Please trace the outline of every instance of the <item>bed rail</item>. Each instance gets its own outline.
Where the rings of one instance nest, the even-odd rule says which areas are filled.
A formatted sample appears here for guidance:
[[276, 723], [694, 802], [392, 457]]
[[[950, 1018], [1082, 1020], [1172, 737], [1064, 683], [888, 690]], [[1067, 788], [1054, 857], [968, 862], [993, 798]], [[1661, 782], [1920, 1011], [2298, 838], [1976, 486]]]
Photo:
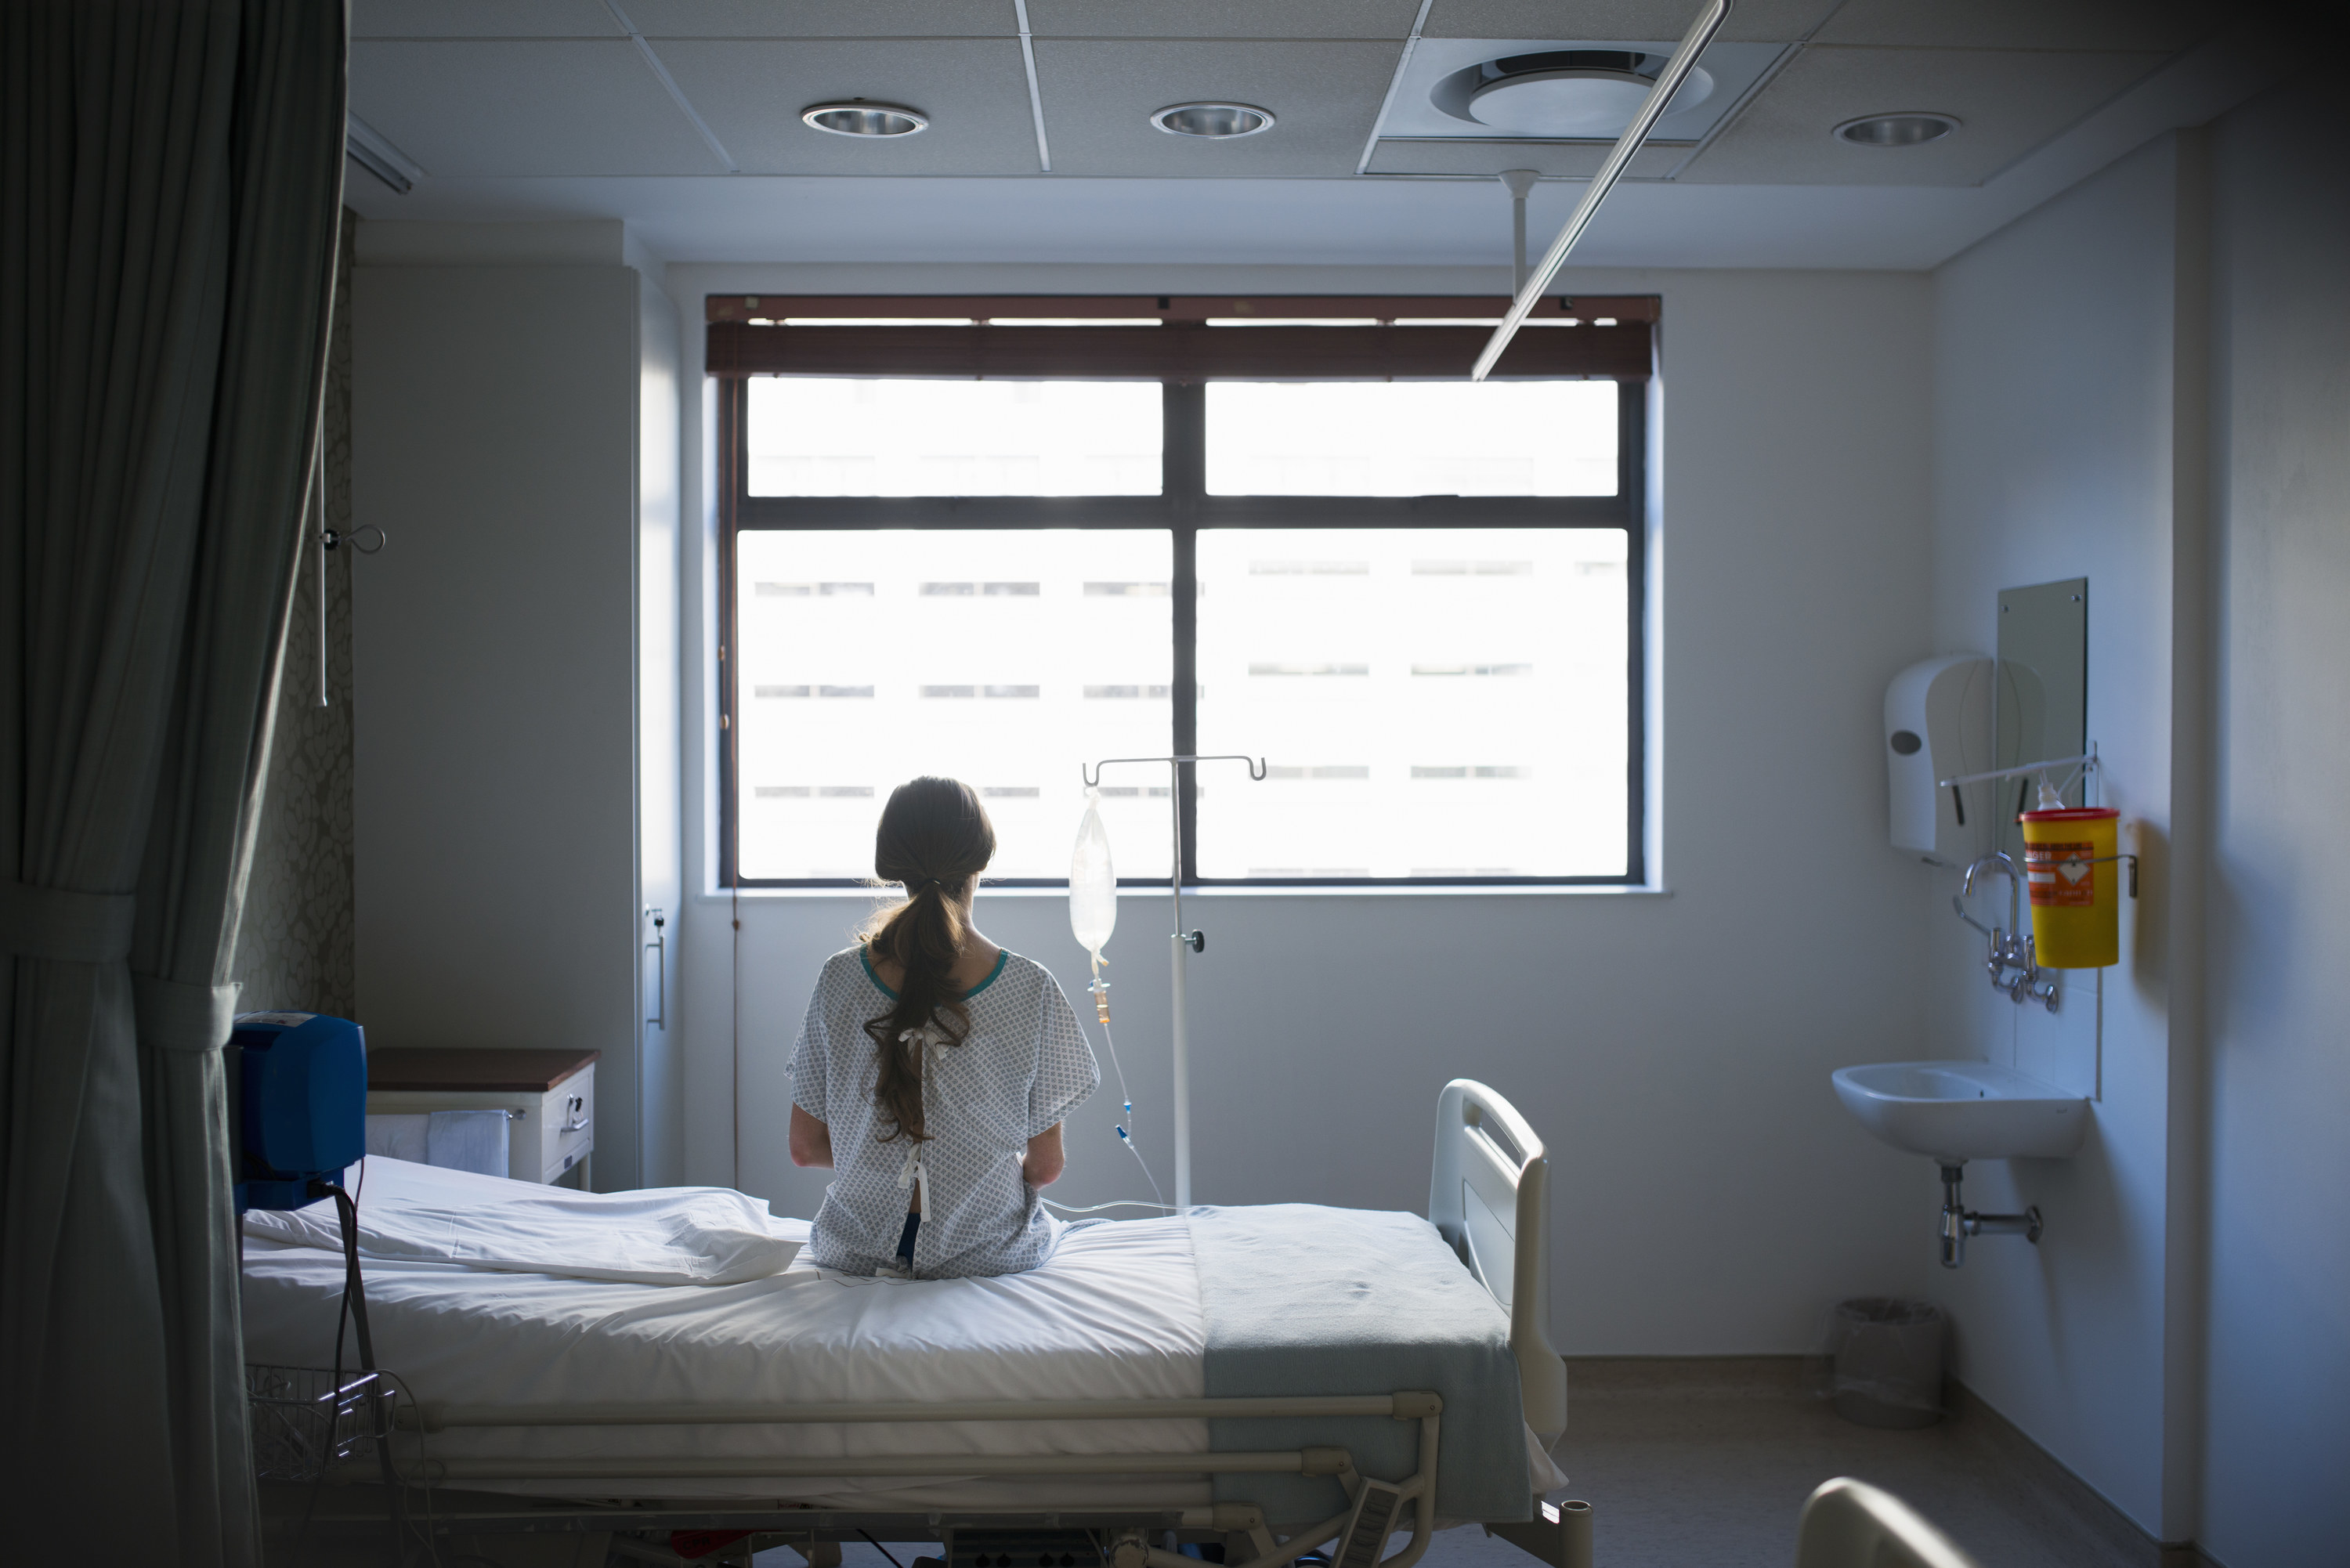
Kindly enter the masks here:
[[1434, 1392], [1404, 1391], [1390, 1395], [1027, 1401], [742, 1403], [736, 1404], [652, 1403], [472, 1405], [438, 1403], [401, 1406], [396, 1425], [433, 1433], [453, 1428], [592, 1426], [848, 1424], [858, 1423], [1390, 1416], [1400, 1420], [1439, 1415], [1443, 1402]]
[[[1412, 1505], [1411, 1539], [1403, 1550], [1379, 1562], [1378, 1568], [1413, 1568], [1432, 1539], [1442, 1398], [1432, 1391], [1404, 1390], [1386, 1395], [1076, 1400], [697, 1405], [672, 1403], [489, 1406], [441, 1403], [402, 1407], [394, 1425], [421, 1441], [426, 1434], [462, 1428], [783, 1425], [893, 1422], [1117, 1420], [1378, 1416], [1419, 1423], [1417, 1469], [1394, 1489], [1399, 1501]], [[1280, 1568], [1345, 1531], [1364, 1497], [1365, 1482], [1344, 1447], [1309, 1446], [1292, 1450], [993, 1456], [971, 1454], [712, 1457], [429, 1458], [420, 1452], [397, 1467], [404, 1482], [428, 1488], [468, 1480], [566, 1480], [837, 1477], [1028, 1476], [1290, 1473], [1336, 1477], [1351, 1499], [1348, 1511], [1275, 1542], [1253, 1507], [1231, 1521], [1249, 1535], [1255, 1550], [1246, 1568]], [[1150, 1547], [1128, 1568], [1196, 1568], [1196, 1560]]]
[[1312, 1447], [1295, 1450], [1149, 1453], [999, 1455], [948, 1454], [838, 1456], [662, 1457], [521, 1459], [431, 1459], [400, 1466], [410, 1480], [433, 1484], [463, 1480], [568, 1480], [753, 1478], [976, 1477], [1280, 1473], [1344, 1477], [1353, 1472], [1351, 1455], [1343, 1448]]
[[1513, 1347], [1518, 1363], [1526, 1424], [1547, 1444], [1565, 1428], [1567, 1391], [1565, 1363], [1548, 1338], [1549, 1291], [1546, 1148], [1522, 1116], [1500, 1094], [1474, 1080], [1456, 1079], [1440, 1096], [1429, 1211], [1430, 1220], [1509, 1315]]

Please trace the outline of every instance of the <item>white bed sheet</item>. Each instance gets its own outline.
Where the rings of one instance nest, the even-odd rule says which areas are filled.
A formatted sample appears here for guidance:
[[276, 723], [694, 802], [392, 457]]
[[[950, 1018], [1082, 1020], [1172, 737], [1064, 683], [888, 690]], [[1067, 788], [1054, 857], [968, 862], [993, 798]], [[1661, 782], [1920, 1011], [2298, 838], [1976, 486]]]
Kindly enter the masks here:
[[[606, 1196], [371, 1154], [362, 1162], [368, 1181], [351, 1176], [362, 1200], [357, 1209], [359, 1249], [364, 1259], [458, 1263], [465, 1267], [660, 1285], [713, 1286], [768, 1278], [787, 1268], [804, 1239], [775, 1231], [766, 1204], [731, 1189], [662, 1187]], [[341, 1245], [339, 1220], [332, 1199], [288, 1211], [252, 1210], [241, 1221], [249, 1237], [332, 1251]]]
[[[367, 1290], [377, 1358], [425, 1402], [499, 1403], [1021, 1399], [1201, 1397], [1205, 1334], [1188, 1227], [1166, 1218], [1073, 1230], [1045, 1268], [1003, 1278], [910, 1282], [853, 1279], [799, 1260], [774, 1277], [725, 1286], [650, 1286], [390, 1260], [366, 1260]], [[432, 1435], [435, 1457], [827, 1456], [907, 1453], [1207, 1452], [1204, 1420], [609, 1428], [474, 1428]], [[865, 1509], [1094, 1504], [1193, 1505], [1210, 1499], [1205, 1477], [987, 1479], [946, 1477], [674, 1481], [651, 1479], [452, 1484], [532, 1495], [751, 1497]], [[331, 1251], [247, 1239], [243, 1291], [247, 1360], [278, 1366], [330, 1366], [343, 1266]], [[777, 1236], [805, 1242], [806, 1220], [769, 1219]]]

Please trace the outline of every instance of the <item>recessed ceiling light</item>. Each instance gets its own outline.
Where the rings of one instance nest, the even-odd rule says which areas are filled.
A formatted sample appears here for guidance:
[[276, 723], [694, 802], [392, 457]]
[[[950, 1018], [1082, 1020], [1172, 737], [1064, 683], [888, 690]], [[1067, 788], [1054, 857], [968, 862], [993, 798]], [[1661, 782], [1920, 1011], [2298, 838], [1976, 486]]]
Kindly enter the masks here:
[[857, 99], [813, 105], [802, 112], [801, 119], [813, 129], [837, 135], [858, 137], [899, 137], [920, 132], [930, 124], [926, 115], [907, 108]]
[[1961, 122], [1953, 116], [1930, 112], [1902, 112], [1861, 117], [1834, 127], [1835, 136], [1852, 144], [1871, 147], [1908, 147], [1939, 140], [1960, 129]]
[[1170, 106], [1155, 112], [1149, 119], [1153, 126], [1169, 134], [1206, 139], [1228, 139], [1254, 135], [1274, 127], [1276, 118], [1267, 109], [1238, 104], [1201, 102]]

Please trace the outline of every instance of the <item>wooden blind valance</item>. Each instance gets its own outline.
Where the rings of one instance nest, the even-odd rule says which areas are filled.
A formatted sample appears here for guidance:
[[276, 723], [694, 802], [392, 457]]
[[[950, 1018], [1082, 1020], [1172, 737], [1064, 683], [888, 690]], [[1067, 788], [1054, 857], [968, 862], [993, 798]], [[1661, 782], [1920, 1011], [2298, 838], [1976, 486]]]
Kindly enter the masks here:
[[[1485, 325], [1415, 325], [1419, 320], [1498, 320], [1508, 301], [1498, 298], [811, 298], [711, 296], [706, 365], [711, 375], [1206, 380], [1219, 379], [1464, 379], [1492, 330]], [[1657, 301], [1653, 296], [1561, 297], [1520, 333], [1495, 369], [1498, 378], [1640, 379], [1651, 374]], [[1211, 319], [1375, 321], [1379, 325], [1208, 325]], [[1039, 319], [1105, 322], [1100, 326], [1016, 325]]]

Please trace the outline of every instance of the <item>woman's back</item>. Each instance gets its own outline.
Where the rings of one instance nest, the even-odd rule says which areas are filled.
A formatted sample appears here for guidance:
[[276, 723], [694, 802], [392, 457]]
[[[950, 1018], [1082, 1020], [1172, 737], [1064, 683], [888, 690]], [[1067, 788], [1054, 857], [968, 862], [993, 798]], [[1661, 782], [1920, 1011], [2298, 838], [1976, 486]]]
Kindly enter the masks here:
[[1059, 1120], [1099, 1082], [1088, 1045], [1055, 980], [1039, 966], [995, 949], [971, 923], [971, 904], [996, 847], [993, 829], [976, 791], [954, 779], [924, 775], [893, 790], [876, 829], [875, 876], [905, 888], [905, 901], [877, 915], [861, 945], [827, 961], [795, 1054], [792, 1146], [795, 1164], [832, 1166], [838, 1173], [814, 1223], [810, 1251], [816, 1262], [853, 1272], [938, 1276], [1003, 1274], [1035, 1267], [1050, 1256], [1059, 1231], [1033, 1190], [1059, 1174]]
[[910, 1137], [876, 1098], [879, 1044], [866, 1026], [899, 1002], [898, 988], [886, 984], [866, 948], [834, 954], [825, 964], [794, 1056], [794, 1103], [829, 1128], [835, 1179], [814, 1222], [809, 1254], [818, 1264], [864, 1275], [892, 1269], [908, 1211], [919, 1201], [920, 1219], [910, 1271], [918, 1277], [993, 1275], [1033, 1269], [1051, 1255], [1059, 1229], [1026, 1180], [1021, 1161], [1030, 1141], [1053, 1128], [1098, 1085], [1098, 1067], [1056, 981], [1033, 961], [999, 951], [989, 974], [958, 999], [968, 1023], [960, 1044], [950, 1044], [951, 1030], [932, 1027], [905, 1047], [919, 1055], [923, 1138]]

